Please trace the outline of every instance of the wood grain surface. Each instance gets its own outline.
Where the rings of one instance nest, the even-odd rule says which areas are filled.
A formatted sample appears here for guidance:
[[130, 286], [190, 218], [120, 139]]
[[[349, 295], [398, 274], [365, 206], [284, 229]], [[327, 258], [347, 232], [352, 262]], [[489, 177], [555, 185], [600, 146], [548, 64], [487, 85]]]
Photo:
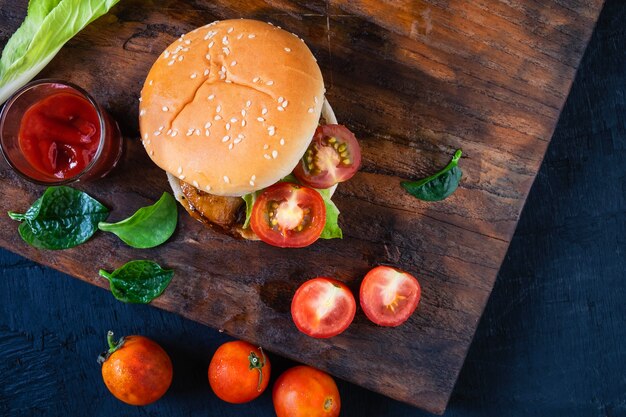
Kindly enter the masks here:
[[[177, 233], [168, 244], [146, 252], [127, 248], [112, 236], [100, 235], [81, 247], [61, 252], [42, 252], [26, 246], [18, 237], [15, 223], [0, 217], [0, 245], [104, 288], [107, 283], [96, 275], [99, 268], [112, 269], [131, 259], [150, 258], [177, 270], [171, 286], [155, 305], [261, 345], [274, 352], [310, 364], [365, 387], [436, 413], [444, 410], [511, 237], [603, 1], [399, 1], [384, 3], [373, 1], [271, 1], [124, 1], [69, 42], [41, 76], [67, 79], [88, 89], [119, 121], [127, 139], [124, 160], [108, 179], [81, 187], [113, 209], [111, 220], [118, 220], [156, 199], [167, 186], [163, 173], [150, 162], [137, 140], [137, 98], [146, 73], [159, 52], [180, 34], [217, 19], [244, 17], [268, 20], [302, 36], [319, 60], [327, 85], [327, 95], [341, 121], [360, 137], [364, 156], [362, 172], [338, 189], [337, 198], [344, 240], [323, 242], [302, 250], [281, 250], [257, 243], [239, 241], [207, 230], [183, 213]], [[390, 262], [417, 275], [425, 293], [419, 309], [404, 326], [396, 329], [376, 328], [360, 312], [347, 332], [330, 340], [314, 340], [297, 332], [288, 313], [291, 296], [300, 283], [316, 275], [332, 275], [344, 281], [356, 291], [364, 273], [374, 265]], [[421, 203], [400, 191], [399, 180], [423, 177], [446, 163], [456, 148], [464, 149], [462, 186], [453, 196], [440, 203]], [[0, 171], [1, 211], [26, 209], [43, 188], [19, 180], [4, 164]], [[0, 34], [5, 42], [24, 16], [26, 1], [0, 0]]]

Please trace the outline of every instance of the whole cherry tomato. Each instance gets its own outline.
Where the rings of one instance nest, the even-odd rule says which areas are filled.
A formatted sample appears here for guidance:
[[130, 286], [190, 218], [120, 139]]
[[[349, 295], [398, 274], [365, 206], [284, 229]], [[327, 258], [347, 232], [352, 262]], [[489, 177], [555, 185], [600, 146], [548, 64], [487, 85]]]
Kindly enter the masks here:
[[113, 339], [113, 332], [109, 331], [107, 335], [109, 350], [101, 355], [97, 360], [102, 366], [102, 375], [105, 385], [114, 396], [127, 404], [140, 406], [149, 404], [157, 400], [165, 394], [171, 384], [173, 373], [171, 360], [165, 351], [155, 342], [143, 336], [130, 336], [122, 337], [117, 343]]
[[271, 364], [261, 349], [243, 341], [232, 341], [221, 345], [215, 353], [210, 363], [208, 371], [208, 378], [212, 389], [219, 398], [227, 402], [236, 404], [248, 402], [258, 397], [267, 388], [270, 378]]
[[276, 382], [273, 389], [273, 401], [277, 417], [338, 417], [340, 410], [340, 398], [337, 386], [332, 377], [321, 371], [308, 366], [296, 366], [285, 371]]

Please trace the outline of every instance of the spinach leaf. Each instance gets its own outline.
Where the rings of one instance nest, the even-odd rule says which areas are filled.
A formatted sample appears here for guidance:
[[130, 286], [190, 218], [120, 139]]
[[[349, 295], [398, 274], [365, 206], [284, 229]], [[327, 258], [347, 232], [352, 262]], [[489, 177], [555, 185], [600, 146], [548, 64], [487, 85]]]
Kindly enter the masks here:
[[452, 159], [447, 166], [435, 174], [426, 178], [416, 181], [403, 181], [401, 184], [405, 190], [416, 198], [426, 201], [439, 201], [444, 199], [451, 195], [457, 188], [462, 176], [462, 171], [458, 166], [458, 162], [463, 152], [459, 149], [455, 153]]
[[174, 270], [168, 270], [162, 269], [156, 262], [145, 260], [135, 260], [127, 263], [121, 267], [110, 273], [104, 270], [99, 270], [99, 275], [108, 279], [109, 281], [112, 294], [120, 301], [130, 303], [148, 303], [162, 294], [172, 280], [174, 274]]
[[49, 187], [39, 199], [23, 214], [12, 212], [8, 212], [9, 217], [15, 220], [23, 222], [18, 229], [22, 239], [31, 245], [38, 248], [55, 250], [71, 248], [87, 241], [97, 230], [98, 223], [108, 218], [109, 210], [99, 202], [83, 192], [66, 186]]
[[115, 223], [100, 222], [97, 227], [102, 231], [114, 233], [123, 241], [130, 246], [136, 248], [151, 248], [160, 245], [169, 239], [176, 229], [178, 214], [176, 202], [170, 193], [164, 192], [160, 199], [153, 205], [141, 208], [130, 217], [122, 221]]

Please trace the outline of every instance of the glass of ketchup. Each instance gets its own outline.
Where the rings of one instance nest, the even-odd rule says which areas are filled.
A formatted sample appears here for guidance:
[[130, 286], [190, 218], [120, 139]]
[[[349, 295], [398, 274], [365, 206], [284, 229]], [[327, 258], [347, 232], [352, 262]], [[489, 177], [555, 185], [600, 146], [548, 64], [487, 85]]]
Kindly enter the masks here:
[[100, 178], [110, 172], [120, 159], [123, 145], [122, 138], [118, 125], [98, 103], [85, 91], [79, 87], [69, 83], [55, 80], [39, 80], [28, 84], [13, 95], [6, 103], [0, 114], [0, 147], [7, 162], [19, 174], [25, 178], [36, 183], [48, 185], [58, 185]]

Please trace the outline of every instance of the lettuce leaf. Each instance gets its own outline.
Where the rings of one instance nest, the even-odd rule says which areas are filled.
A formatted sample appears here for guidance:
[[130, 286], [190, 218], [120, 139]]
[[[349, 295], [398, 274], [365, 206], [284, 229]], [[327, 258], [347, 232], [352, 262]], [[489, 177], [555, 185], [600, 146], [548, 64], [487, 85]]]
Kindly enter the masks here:
[[0, 58], [0, 104], [4, 103], [12, 94], [37, 75], [52, 59], [65, 43], [91, 22], [109, 11], [119, 0], [30, 0], [25, 20], [20, 27], [7, 42]]
[[[342, 231], [338, 224], [338, 218], [340, 211], [331, 199], [330, 189], [315, 189], [322, 197], [326, 210], [326, 221], [325, 226], [319, 238], [325, 239], [342, 238]], [[263, 190], [241, 196], [246, 204], [246, 218], [243, 227], [245, 229], [249, 227], [252, 208], [257, 198]], [[297, 180], [291, 175], [281, 180], [282, 181], [297, 183]]]

